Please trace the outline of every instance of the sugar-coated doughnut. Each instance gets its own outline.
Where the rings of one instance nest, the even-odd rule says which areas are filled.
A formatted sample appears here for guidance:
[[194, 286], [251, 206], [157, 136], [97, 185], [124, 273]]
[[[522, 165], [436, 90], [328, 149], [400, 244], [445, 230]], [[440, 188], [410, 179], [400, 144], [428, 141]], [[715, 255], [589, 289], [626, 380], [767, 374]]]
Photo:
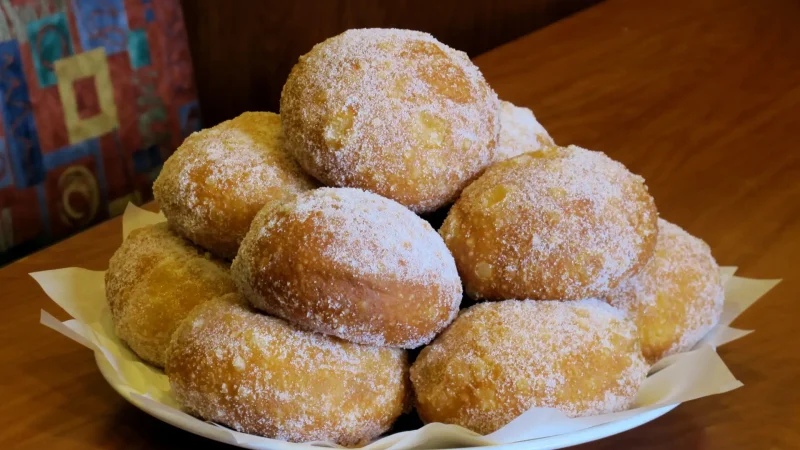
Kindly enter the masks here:
[[527, 153], [494, 165], [464, 191], [449, 213], [440, 231], [454, 257], [468, 294], [473, 297], [493, 300], [514, 299], [545, 299], [568, 300], [596, 297], [603, 298], [624, 279], [638, 272], [652, 255], [657, 236], [657, 211], [642, 178], [631, 173], [621, 164], [600, 153], [572, 146], [566, 148], [551, 147], [537, 152]]
[[314, 188], [317, 183], [303, 172], [291, 156], [284, 152], [282, 145], [280, 115], [267, 112], [247, 112], [235, 118], [189, 136], [172, 156], [165, 162], [162, 170], [153, 187], [154, 195], [162, 211], [177, 232], [218, 256], [232, 260], [254, 216], [268, 201]]
[[465, 53], [451, 49], [425, 32], [390, 29], [356, 29], [344, 32], [317, 45], [294, 66], [282, 91], [281, 112], [287, 147], [304, 169], [326, 185], [362, 188], [395, 200], [416, 212], [430, 212], [454, 200], [465, 186], [486, 167], [494, 161], [499, 129], [498, 98]]
[[524, 153], [538, 151], [545, 147], [555, 145], [545, 128], [539, 123], [530, 108], [519, 107], [507, 101], [500, 101], [500, 120], [501, 128], [497, 150], [496, 161], [502, 161]]
[[110, 259], [109, 268], [105, 275], [106, 296], [117, 335], [142, 359], [159, 367], [163, 367], [171, 334], [195, 306], [219, 296], [236, 290], [227, 265], [194, 246], [176, 234], [164, 223], [134, 229]]
[[423, 421], [457, 424], [483, 434], [494, 432], [533, 406], [555, 408], [572, 417], [602, 414], [628, 409], [649, 369], [641, 354], [634, 324], [620, 311], [598, 300], [576, 301], [507, 301], [482, 303], [466, 309], [431, 345], [423, 349], [411, 368], [411, 378], [416, 396], [416, 406]]
[[256, 217], [232, 266], [232, 273], [240, 290], [256, 308], [285, 319], [305, 329], [337, 336], [357, 343], [414, 348], [427, 343], [456, 316], [463, 291], [455, 264], [441, 238], [429, 224], [398, 203], [375, 194], [352, 188], [321, 188], [298, 195], [292, 200], [271, 203]]
[[282, 320], [253, 311], [238, 294], [230, 294], [196, 307], [174, 334], [170, 345], [166, 369], [172, 392], [183, 407], [199, 417], [226, 425], [239, 431], [295, 442], [312, 441], [331, 441], [345, 445], [364, 443], [386, 431], [406, 408], [410, 394], [407, 377], [408, 365], [406, 353], [399, 349], [363, 346], [320, 334], [299, 330]]
[[609, 297], [610, 303], [628, 313], [637, 325], [644, 356], [651, 364], [666, 356], [689, 350], [718, 323], [723, 308], [724, 294], [719, 268], [707, 244], [672, 223], [659, 219], [659, 234], [654, 255], [640, 273], [622, 282]]

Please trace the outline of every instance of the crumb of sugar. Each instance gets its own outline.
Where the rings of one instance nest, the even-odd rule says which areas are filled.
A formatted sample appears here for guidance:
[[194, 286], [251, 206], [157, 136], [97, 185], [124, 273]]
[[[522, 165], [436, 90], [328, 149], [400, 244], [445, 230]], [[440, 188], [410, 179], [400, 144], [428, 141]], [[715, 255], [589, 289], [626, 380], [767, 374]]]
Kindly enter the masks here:
[[500, 101], [500, 120], [501, 128], [497, 150], [497, 162], [525, 153], [538, 151], [547, 146], [555, 145], [545, 128], [539, 123], [530, 108], [519, 107], [507, 101]]

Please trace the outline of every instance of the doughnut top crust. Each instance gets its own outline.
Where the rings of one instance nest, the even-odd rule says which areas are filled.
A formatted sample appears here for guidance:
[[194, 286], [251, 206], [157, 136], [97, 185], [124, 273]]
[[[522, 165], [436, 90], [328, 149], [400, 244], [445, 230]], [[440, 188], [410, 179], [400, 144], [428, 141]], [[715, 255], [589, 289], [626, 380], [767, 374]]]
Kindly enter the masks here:
[[444, 45], [427, 33], [393, 29], [354, 29], [322, 42], [301, 58], [290, 74], [282, 92], [281, 110], [288, 151], [293, 154], [304, 169], [326, 185], [363, 188], [395, 200], [417, 212], [432, 211], [454, 200], [467, 184], [494, 160], [499, 129], [498, 98], [465, 54]]
[[246, 297], [258, 308], [309, 329], [333, 335], [359, 343], [414, 348], [428, 342], [456, 316], [461, 299], [461, 283], [453, 259], [441, 238], [429, 224], [398, 203], [375, 194], [354, 188], [322, 188], [297, 195], [294, 199], [268, 204], [255, 220], [233, 264], [234, 277]]
[[[318, 232], [332, 237], [331, 242], [321, 247], [321, 256], [359, 276], [387, 276], [392, 280], [433, 284], [457, 277], [455, 266], [440, 238], [426, 222], [398, 203], [359, 189], [337, 188], [322, 188], [317, 191], [296, 197], [294, 201], [280, 206], [280, 212], [290, 215], [299, 222], [313, 221]], [[261, 231], [263, 237], [281, 223], [279, 219], [275, 221], [269, 220]]]
[[672, 354], [689, 350], [718, 323], [723, 308], [724, 294], [719, 268], [707, 244], [702, 240], [691, 235], [678, 226], [659, 218], [659, 235], [654, 255], [640, 273], [623, 281], [610, 297], [610, 303], [628, 313], [637, 325], [642, 343], [642, 351], [648, 362], [652, 363]]
[[384, 432], [407, 407], [410, 390], [407, 378], [408, 366], [406, 353], [398, 349], [363, 346], [320, 334], [299, 330], [282, 320], [253, 311], [238, 294], [229, 294], [195, 308], [172, 337], [166, 369], [172, 390], [180, 403], [191, 412], [204, 418], [225, 424], [237, 430], [295, 442], [330, 440], [345, 445], [364, 443]]
[[411, 368], [411, 379], [415, 389], [417, 406], [425, 422], [437, 421], [458, 424], [483, 434], [495, 431], [532, 407], [549, 407], [557, 409], [572, 417], [600, 414], [623, 410], [630, 406], [648, 369], [641, 354], [634, 324], [620, 311], [598, 300], [590, 299], [577, 301], [508, 301], [482, 303], [466, 309], [434, 342], [423, 350]]
[[473, 297], [497, 300], [518, 298], [571, 300], [605, 296], [623, 279], [639, 271], [653, 253], [657, 235], [657, 211], [642, 178], [629, 172], [624, 166], [601, 153], [572, 146], [565, 148], [551, 147], [538, 152], [524, 154], [496, 164], [466, 189], [450, 211], [440, 231], [454, 256], [468, 293]]
[[316, 184], [282, 148], [280, 116], [267, 112], [246, 112], [236, 118], [190, 135], [166, 162], [153, 187], [155, 196], [164, 214], [177, 232], [218, 256], [232, 259], [254, 216], [268, 201], [314, 188]]

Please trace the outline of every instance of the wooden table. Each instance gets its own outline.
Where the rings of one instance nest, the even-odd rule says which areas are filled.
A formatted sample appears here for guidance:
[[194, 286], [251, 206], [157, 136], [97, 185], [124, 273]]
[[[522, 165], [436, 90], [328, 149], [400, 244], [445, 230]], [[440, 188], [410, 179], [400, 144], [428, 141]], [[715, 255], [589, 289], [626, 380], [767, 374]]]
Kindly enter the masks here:
[[[733, 392], [687, 403], [649, 425], [591, 444], [587, 448], [800, 448], [800, 277], [800, 4], [793, 0], [726, 0], [654, 2], [611, 0], [476, 59], [501, 97], [532, 108], [559, 144], [573, 143], [606, 152], [646, 178], [663, 216], [708, 241], [720, 263], [740, 266], [740, 274], [751, 277], [781, 277], [785, 280], [735, 322], [735, 326], [758, 331], [719, 350], [744, 387]], [[120, 241], [120, 220], [113, 220], [0, 270], [0, 369], [0, 448], [169, 448], [177, 446], [219, 447], [213, 443], [165, 425], [127, 404], [102, 380], [89, 351], [37, 324], [40, 308], [60, 313], [26, 273], [72, 265], [102, 270]]]

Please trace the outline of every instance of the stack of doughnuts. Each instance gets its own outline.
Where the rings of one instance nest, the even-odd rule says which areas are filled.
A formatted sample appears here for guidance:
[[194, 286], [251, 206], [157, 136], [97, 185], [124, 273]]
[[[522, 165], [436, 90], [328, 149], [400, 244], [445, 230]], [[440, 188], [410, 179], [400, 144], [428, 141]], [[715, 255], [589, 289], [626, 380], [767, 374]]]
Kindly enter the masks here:
[[[297, 442], [329, 441], [348, 446], [365, 444], [390, 429], [398, 417], [415, 407], [422, 421], [457, 424], [480, 433], [494, 432], [531, 407], [554, 407], [570, 417], [609, 413], [630, 408], [651, 364], [663, 357], [691, 349], [720, 319], [723, 297], [719, 268], [705, 243], [660, 218], [643, 179], [604, 154], [574, 146], [557, 146], [530, 110], [500, 100], [465, 54], [450, 48], [425, 33], [405, 30], [351, 30], [318, 44], [295, 65], [283, 89], [280, 115], [254, 111], [189, 136], [164, 166], [153, 191], [168, 222], [134, 231], [112, 258], [106, 277], [106, 296], [119, 338], [146, 362], [165, 369], [175, 399], [191, 414], [244, 432]], [[437, 232], [427, 218], [445, 217]]]

